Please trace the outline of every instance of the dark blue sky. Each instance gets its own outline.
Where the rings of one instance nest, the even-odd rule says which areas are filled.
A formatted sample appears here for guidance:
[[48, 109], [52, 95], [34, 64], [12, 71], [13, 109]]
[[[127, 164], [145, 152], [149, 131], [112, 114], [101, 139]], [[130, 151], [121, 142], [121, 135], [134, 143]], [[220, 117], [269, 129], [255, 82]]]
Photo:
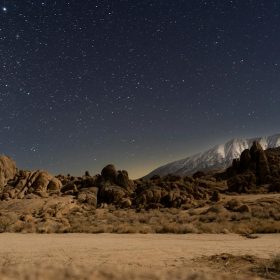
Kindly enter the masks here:
[[113, 162], [118, 168], [126, 168], [133, 177], [144, 175], [160, 164], [187, 156], [234, 137], [248, 137], [279, 133], [280, 105], [280, 1], [244, 1], [239, 0], [225, 1], [176, 0], [168, 1], [134, 1], [126, 0], [96, 1], [92, 0], [50, 1], [0, 0], [1, 9], [0, 18], [0, 152], [12, 156], [21, 168], [33, 169], [42, 168], [55, 173], [66, 173], [81, 174], [86, 170], [96, 174], [105, 164]]

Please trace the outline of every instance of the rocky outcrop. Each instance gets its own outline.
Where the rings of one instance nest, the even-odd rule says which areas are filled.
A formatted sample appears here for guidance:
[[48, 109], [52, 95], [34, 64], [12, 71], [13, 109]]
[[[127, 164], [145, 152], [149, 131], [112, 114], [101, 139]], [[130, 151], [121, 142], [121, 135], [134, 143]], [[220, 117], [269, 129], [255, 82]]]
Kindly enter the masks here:
[[54, 194], [59, 194], [62, 184], [59, 180], [52, 175], [47, 172], [38, 170], [34, 172], [28, 171], [21, 171], [16, 174], [12, 180], [9, 180], [8, 184], [4, 187], [0, 196], [1, 200], [7, 200], [16, 198], [19, 199], [28, 198], [34, 196], [47, 197]]
[[267, 187], [268, 185], [270, 191], [278, 191], [278, 187], [280, 184], [280, 149], [278, 148], [263, 150], [262, 146], [257, 142], [255, 141], [250, 149], [247, 149], [243, 151], [239, 159], [235, 159], [232, 164], [226, 171], [223, 178], [227, 179], [228, 185], [228, 190], [231, 192], [245, 193], [252, 192], [258, 192], [260, 189], [260, 187]]
[[10, 179], [13, 179], [16, 174], [17, 170], [16, 167], [16, 163], [10, 158], [6, 156], [2, 155], [1, 157], [0, 155], [0, 190], [5, 186]]
[[173, 208], [179, 208], [183, 205], [187, 203], [193, 202], [195, 200], [208, 200], [212, 189], [206, 184], [206, 180], [196, 179], [189, 177], [190, 176], [184, 177], [168, 175], [163, 177], [155, 176], [150, 180], [137, 181], [137, 184], [135, 194], [135, 198], [134, 202], [137, 208], [138, 207], [147, 209], [152, 208], [158, 208], [162, 207]]

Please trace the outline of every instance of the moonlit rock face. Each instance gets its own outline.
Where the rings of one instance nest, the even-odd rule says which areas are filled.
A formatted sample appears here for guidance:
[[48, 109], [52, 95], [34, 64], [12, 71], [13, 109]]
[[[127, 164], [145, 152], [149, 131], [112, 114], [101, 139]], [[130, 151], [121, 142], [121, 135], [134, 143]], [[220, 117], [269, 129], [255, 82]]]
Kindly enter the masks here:
[[10, 158], [4, 155], [0, 155], [0, 189], [5, 186], [7, 182], [15, 176], [17, 170], [16, 169], [16, 163]]
[[199, 170], [207, 169], [226, 168], [231, 164], [233, 159], [239, 158], [241, 154], [245, 149], [249, 149], [252, 145], [254, 141], [258, 141], [263, 149], [275, 148], [280, 146], [280, 134], [276, 134], [271, 136], [247, 139], [233, 139], [229, 141], [224, 144], [218, 145], [214, 147], [203, 153], [200, 153], [190, 157], [177, 161], [168, 164], [158, 168], [153, 171], [147, 175], [149, 177], [153, 175], [166, 175], [172, 173], [179, 175], [189, 175]]

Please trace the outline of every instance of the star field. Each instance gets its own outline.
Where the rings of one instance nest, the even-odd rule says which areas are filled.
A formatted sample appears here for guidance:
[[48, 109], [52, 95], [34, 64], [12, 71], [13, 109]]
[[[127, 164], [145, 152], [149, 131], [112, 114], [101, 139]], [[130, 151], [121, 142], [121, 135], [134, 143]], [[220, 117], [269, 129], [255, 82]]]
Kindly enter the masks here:
[[117, 167], [127, 169], [133, 177], [144, 175], [160, 164], [187, 156], [233, 137], [244, 136], [256, 136], [279, 132], [280, 102], [280, 1], [243, 1], [239, 0], [223, 1], [178, 0], [174, 1], [145, 0], [141, 1], [127, 0], [96, 1], [92, 0], [55, 1], [1, 0], [0, 5], [0, 153], [8, 154], [16, 160], [19, 167], [32, 169], [43, 168], [55, 173], [65, 173], [82, 174], [86, 169], [95, 174], [107, 163], [114, 163]]

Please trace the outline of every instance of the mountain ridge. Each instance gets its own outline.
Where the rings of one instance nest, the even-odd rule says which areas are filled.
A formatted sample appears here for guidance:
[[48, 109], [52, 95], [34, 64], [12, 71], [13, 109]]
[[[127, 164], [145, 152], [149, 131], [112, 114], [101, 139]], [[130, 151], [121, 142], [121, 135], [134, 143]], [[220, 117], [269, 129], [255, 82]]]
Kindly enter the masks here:
[[234, 138], [226, 142], [227, 143], [217, 145], [203, 152], [195, 154], [186, 158], [171, 162], [157, 168], [145, 176], [144, 178], [148, 178], [154, 175], [159, 175], [161, 176], [169, 174], [184, 175], [190, 175], [194, 173], [199, 170], [219, 169], [226, 168], [231, 164], [233, 159], [239, 158], [242, 152], [247, 149], [252, 145], [254, 141], [258, 141], [261, 145], [263, 149], [271, 148], [275, 148], [280, 146], [280, 133], [269, 136], [249, 138]]

